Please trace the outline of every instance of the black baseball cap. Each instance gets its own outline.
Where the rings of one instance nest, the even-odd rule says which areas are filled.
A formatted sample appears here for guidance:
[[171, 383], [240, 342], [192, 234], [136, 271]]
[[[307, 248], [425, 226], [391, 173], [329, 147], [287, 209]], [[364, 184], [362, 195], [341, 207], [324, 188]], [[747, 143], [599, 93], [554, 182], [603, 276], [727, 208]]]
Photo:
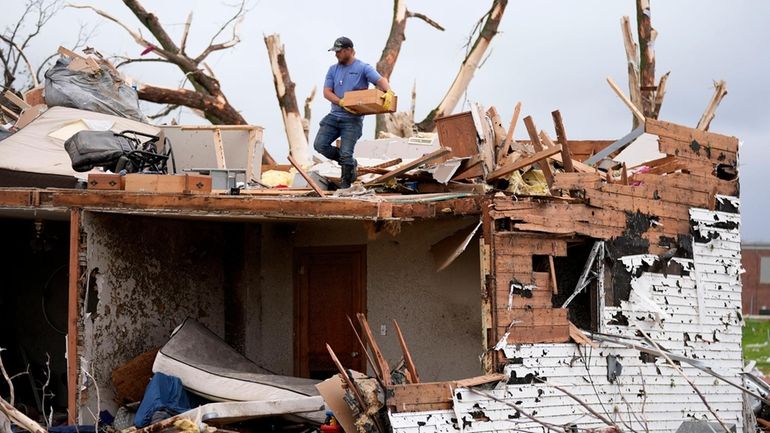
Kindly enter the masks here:
[[332, 51], [337, 52], [345, 48], [353, 48], [353, 44], [352, 40], [348, 38], [343, 36], [336, 39], [332, 48], [331, 48], [327, 51]]

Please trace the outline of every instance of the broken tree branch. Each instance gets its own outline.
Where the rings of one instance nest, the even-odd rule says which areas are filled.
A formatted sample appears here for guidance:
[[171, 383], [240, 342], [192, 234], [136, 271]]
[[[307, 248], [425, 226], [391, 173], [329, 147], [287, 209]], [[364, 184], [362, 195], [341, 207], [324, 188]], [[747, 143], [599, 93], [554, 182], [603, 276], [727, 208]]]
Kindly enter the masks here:
[[[639, 67], [638, 46], [633, 40], [629, 17], [624, 15], [621, 20], [621, 27], [627, 59], [629, 93], [631, 102], [641, 111], [643, 110], [642, 105], [642, 96], [639, 72]], [[632, 129], [638, 127], [639, 120], [634, 116]]]
[[654, 90], [655, 82], [655, 63], [654, 42], [658, 33], [652, 28], [651, 19], [650, 0], [636, 0], [637, 19], [640, 59], [639, 65], [640, 77], [642, 112], [646, 117], [652, 117], [655, 105], [655, 94]]
[[406, 15], [407, 18], [417, 18], [422, 20], [431, 26], [441, 31], [445, 31], [445, 28], [435, 21], [430, 18], [426, 15], [421, 13], [414, 12], [407, 10]]
[[669, 71], [660, 78], [655, 95], [655, 105], [653, 114], [653, 118], [658, 119], [660, 114], [661, 107], [665, 96], [666, 84], [669, 77], [671, 71]]
[[696, 127], [696, 129], [703, 131], [708, 131], [711, 122], [715, 116], [715, 112], [721, 101], [727, 93], [726, 83], [723, 79], [718, 81], [714, 82], [715, 91]]
[[305, 100], [304, 109], [304, 116], [302, 120], [303, 124], [303, 129], [305, 134], [306, 140], [309, 140], [309, 133], [311, 121], [312, 113], [312, 103], [315, 97], [317, 89], [317, 86], [314, 86], [309, 95]]
[[493, 0], [491, 8], [482, 18], [484, 22], [473, 45], [464, 60], [452, 84], [444, 97], [437, 107], [428, 114], [425, 119], [417, 124], [418, 131], [433, 131], [435, 127], [435, 119], [445, 115], [451, 114], [467, 89], [494, 36], [498, 33], [498, 28], [508, 2], [507, 0]]
[[289, 152], [300, 165], [307, 166], [311, 160], [308, 143], [308, 139], [305, 134], [295, 93], [295, 85], [291, 80], [285, 55], [285, 49], [278, 34], [273, 34], [264, 37], [269, 57], [277, 99], [281, 112], [289, 146]]

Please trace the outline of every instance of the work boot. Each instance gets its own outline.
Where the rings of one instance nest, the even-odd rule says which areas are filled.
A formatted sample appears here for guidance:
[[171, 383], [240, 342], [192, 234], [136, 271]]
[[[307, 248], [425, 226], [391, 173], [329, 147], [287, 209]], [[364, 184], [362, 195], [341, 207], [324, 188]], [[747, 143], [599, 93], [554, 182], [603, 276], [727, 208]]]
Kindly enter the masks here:
[[355, 166], [353, 165], [345, 164], [341, 166], [341, 180], [339, 188], [344, 189], [350, 188], [351, 184], [354, 179], [355, 173]]

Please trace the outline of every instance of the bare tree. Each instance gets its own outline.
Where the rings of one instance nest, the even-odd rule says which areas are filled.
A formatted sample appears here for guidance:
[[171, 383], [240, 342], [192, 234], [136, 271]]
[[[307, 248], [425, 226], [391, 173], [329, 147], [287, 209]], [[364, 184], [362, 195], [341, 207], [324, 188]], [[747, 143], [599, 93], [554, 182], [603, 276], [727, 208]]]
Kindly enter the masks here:
[[652, 28], [651, 17], [650, 0], [637, 0], [636, 2], [640, 60], [639, 66], [640, 70], [640, 78], [642, 111], [645, 117], [653, 117], [655, 106], [655, 65], [654, 42], [658, 33]]
[[[25, 52], [34, 38], [39, 35], [42, 29], [61, 7], [60, 0], [29, 0], [25, 5], [23, 13], [15, 23], [6, 27], [0, 37], [0, 62], [3, 68], [3, 88], [19, 91], [39, 85], [39, 80], [36, 71]], [[16, 81], [24, 76], [27, 80], [19, 85]]]
[[[394, 8], [390, 31], [388, 38], [379, 60], [376, 65], [377, 71], [384, 77], [390, 80], [392, 73], [401, 50], [402, 45], [406, 38], [405, 33], [408, 18], [419, 18], [440, 31], [445, 31], [444, 27], [439, 24], [424, 14], [413, 12], [407, 9], [406, 0], [394, 0]], [[375, 136], [379, 136], [380, 132], [384, 131], [393, 132], [389, 130], [386, 117], [393, 117], [389, 115], [377, 115], [376, 119]]]
[[[139, 98], [146, 101], [175, 106], [184, 106], [201, 112], [212, 124], [246, 124], [247, 122], [237, 109], [230, 104], [212, 70], [204, 62], [213, 53], [231, 48], [240, 42], [240, 26], [247, 12], [244, 0], [240, 2], [232, 16], [226, 20], [210, 40], [208, 45], [196, 55], [187, 54], [187, 41], [193, 16], [191, 12], [188, 16], [178, 45], [164, 27], [156, 15], [146, 10], [139, 0], [122, 0], [125, 5], [151, 34], [154, 40], [146, 39], [140, 31], [136, 30], [107, 12], [89, 5], [68, 5], [74, 8], [89, 9], [106, 19], [122, 27], [143, 50], [145, 55], [153, 54], [158, 57], [149, 57], [127, 58], [115, 66], [119, 67], [136, 62], [161, 62], [175, 65], [184, 75], [184, 82], [189, 83], [193, 89], [182, 87], [176, 88], [163, 87], [144, 83], [137, 87]], [[263, 163], [274, 164], [272, 157], [266, 151], [263, 155]], [[231, 34], [230, 38], [224, 41], [219, 39], [228, 30]]]
[[479, 30], [475, 40], [469, 50], [452, 84], [441, 102], [420, 122], [416, 125], [419, 131], [433, 131], [435, 127], [435, 119], [452, 112], [467, 89], [472, 79], [476, 69], [480, 66], [493, 37], [498, 33], [498, 28], [508, 2], [508, 0], [493, 0], [491, 8], [477, 23], [472, 34], [476, 34], [476, 30]]

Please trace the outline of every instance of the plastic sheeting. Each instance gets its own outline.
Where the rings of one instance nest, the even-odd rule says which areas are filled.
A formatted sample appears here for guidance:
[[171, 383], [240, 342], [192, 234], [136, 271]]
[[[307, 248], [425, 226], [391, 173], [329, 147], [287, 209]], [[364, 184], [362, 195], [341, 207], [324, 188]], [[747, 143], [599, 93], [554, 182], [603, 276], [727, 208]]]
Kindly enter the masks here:
[[142, 122], [148, 122], [139, 109], [137, 91], [113, 76], [107, 67], [102, 66], [100, 71], [94, 74], [68, 69], [69, 59], [61, 58], [45, 73], [45, 88], [44, 95], [46, 104], [50, 107], [61, 106], [120, 116]]

